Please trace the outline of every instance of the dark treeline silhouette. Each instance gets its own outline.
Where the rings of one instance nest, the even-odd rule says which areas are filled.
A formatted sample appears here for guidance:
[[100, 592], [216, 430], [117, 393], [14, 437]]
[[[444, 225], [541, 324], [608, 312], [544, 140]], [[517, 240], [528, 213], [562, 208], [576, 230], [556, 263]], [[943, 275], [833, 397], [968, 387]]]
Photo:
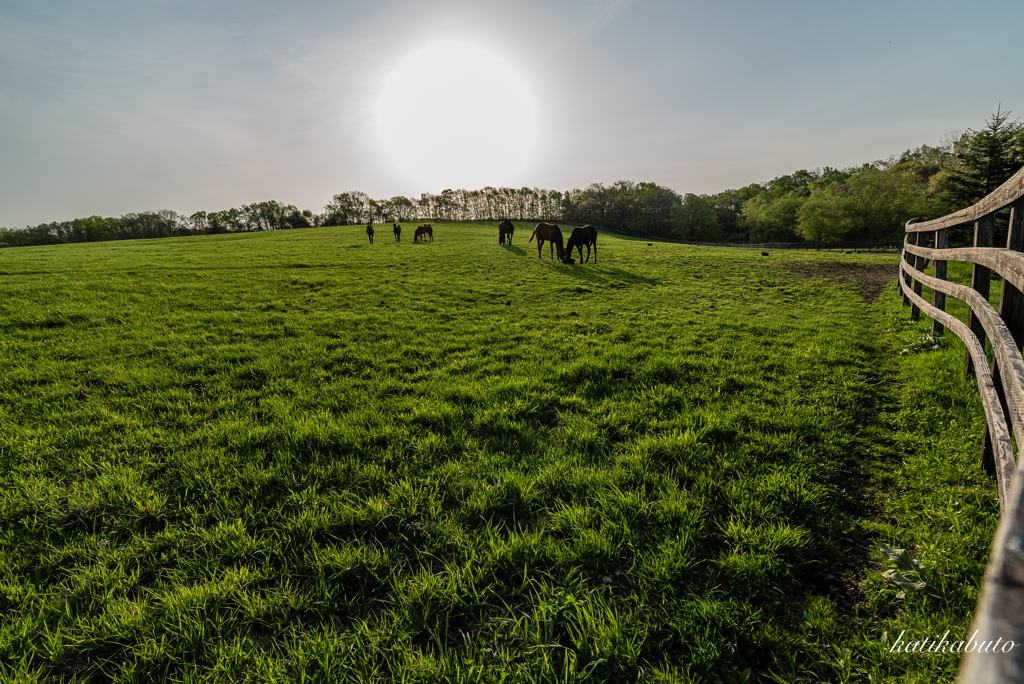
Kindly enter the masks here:
[[563, 193], [535, 188], [487, 188], [480, 190], [446, 190], [437, 195], [424, 194], [418, 199], [395, 197], [388, 200], [373, 200], [366, 193], [355, 191], [335, 195], [320, 214], [273, 201], [261, 202], [215, 212], [200, 211], [188, 216], [169, 210], [125, 214], [119, 218], [95, 216], [45, 224], [18, 229], [0, 228], [0, 247], [24, 246], [112, 240], [135, 239], [290, 229], [303, 227], [412, 222], [418, 220], [452, 221], [461, 220], [551, 220], [558, 219]]
[[480, 220], [550, 220], [559, 218], [564, 193], [536, 188], [496, 188], [488, 186], [480, 190], [445, 190], [439, 194], [423, 193], [419, 199], [398, 196], [385, 200], [373, 200], [366, 193], [355, 191], [335, 195], [325, 208], [320, 218], [322, 225], [351, 225], [369, 222], [409, 222], [422, 220], [445, 221]]
[[308, 227], [315, 225], [317, 217], [309, 211], [300, 211], [294, 206], [267, 201], [216, 212], [199, 211], [189, 217], [170, 210], [126, 214], [119, 218], [105, 218], [97, 216], [43, 224], [23, 229], [0, 228], [0, 247], [22, 246], [132, 239], [140, 239], [237, 232], [247, 232]]
[[[1006, 181], [1024, 162], [1024, 126], [998, 108], [981, 129], [950, 133], [935, 147], [926, 145], [856, 167], [804, 169], [768, 181], [709, 195], [682, 194], [654, 183], [623, 181], [564, 192], [534, 188], [485, 188], [473, 191], [448, 189], [437, 195], [424, 193], [418, 198], [371, 199], [365, 192], [353, 191], [334, 195], [320, 215], [272, 200], [211, 213], [200, 211], [186, 217], [170, 210], [126, 214], [119, 218], [89, 217], [19, 229], [0, 228], [0, 247], [289, 229], [307, 227], [424, 221], [511, 220], [590, 224], [629, 233], [698, 242], [783, 243], [806, 241], [818, 245], [840, 241], [881, 241], [902, 239], [904, 223], [911, 217], [934, 218], [971, 205]], [[953, 245], [971, 241], [969, 227], [950, 231]], [[997, 241], [1006, 235], [1007, 218], [997, 217]]]

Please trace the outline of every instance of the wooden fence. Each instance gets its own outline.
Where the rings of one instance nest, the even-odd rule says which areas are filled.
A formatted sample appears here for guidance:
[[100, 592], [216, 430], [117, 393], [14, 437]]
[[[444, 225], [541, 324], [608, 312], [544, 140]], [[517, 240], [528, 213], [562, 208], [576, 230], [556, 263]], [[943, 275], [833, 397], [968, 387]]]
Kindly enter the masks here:
[[[924, 313], [932, 319], [932, 332], [940, 335], [946, 327], [959, 337], [967, 348], [965, 371], [975, 373], [987, 421], [983, 437], [981, 460], [984, 467], [995, 474], [1002, 515], [991, 548], [990, 558], [970, 634], [977, 632], [975, 643], [1002, 640], [994, 652], [965, 654], [960, 664], [959, 681], [982, 684], [1024, 681], [1024, 478], [1016, 477], [1016, 460], [1011, 432], [1019, 445], [1024, 443], [1024, 359], [1021, 354], [1024, 336], [1024, 167], [1009, 180], [972, 207], [928, 222], [908, 221], [899, 281], [905, 304], [910, 304], [913, 319]], [[946, 281], [948, 260], [972, 263], [972, 283], [970, 287]], [[949, 248], [949, 228], [974, 222], [974, 247]], [[1006, 249], [993, 246], [996, 213], [1011, 208]], [[945, 312], [946, 296], [957, 297], [969, 306], [967, 324]], [[990, 277], [993, 270], [1003, 278], [998, 313], [990, 304]], [[923, 285], [933, 289], [932, 303], [927, 303], [921, 295]], [[934, 276], [923, 273], [926, 260], [934, 261]], [[994, 357], [989, 365], [985, 350], [986, 339], [990, 341]], [[1006, 641], [1014, 642], [1007, 652]]]

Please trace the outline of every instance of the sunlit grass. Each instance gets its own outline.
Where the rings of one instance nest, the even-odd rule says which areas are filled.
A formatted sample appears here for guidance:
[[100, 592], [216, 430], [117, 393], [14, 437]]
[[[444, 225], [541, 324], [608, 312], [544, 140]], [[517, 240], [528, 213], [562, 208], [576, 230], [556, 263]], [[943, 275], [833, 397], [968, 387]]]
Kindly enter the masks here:
[[[923, 333], [891, 288], [871, 306], [847, 283], [799, 275], [791, 266], [845, 259], [895, 267], [896, 256], [718, 250], [601, 237], [601, 265], [566, 266], [539, 259], [522, 223], [511, 248], [498, 247], [496, 225], [436, 224], [434, 244], [395, 243], [382, 230], [371, 247], [359, 227], [2, 250], [0, 263], [0, 673], [21, 680], [203, 681], [857, 681], [952, 680], [955, 660], [890, 656], [883, 633], [966, 630], [995, 522], [995, 489], [975, 461], [979, 408], [956, 343], [900, 356], [904, 342]], [[873, 541], [909, 548], [925, 563], [925, 590], [902, 595], [881, 576], [888, 565]]]

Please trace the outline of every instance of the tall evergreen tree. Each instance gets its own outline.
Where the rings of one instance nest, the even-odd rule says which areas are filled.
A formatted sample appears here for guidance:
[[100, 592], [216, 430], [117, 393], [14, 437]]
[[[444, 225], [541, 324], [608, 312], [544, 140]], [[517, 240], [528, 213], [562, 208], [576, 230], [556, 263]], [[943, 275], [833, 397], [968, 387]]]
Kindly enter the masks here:
[[1010, 111], [1002, 112], [1000, 107], [987, 121], [986, 127], [982, 131], [967, 130], [957, 144], [956, 156], [959, 168], [951, 171], [947, 180], [944, 200], [948, 210], [956, 210], [972, 205], [990, 193], [1011, 177], [1024, 163], [1024, 127], [1017, 120], [1009, 121]]

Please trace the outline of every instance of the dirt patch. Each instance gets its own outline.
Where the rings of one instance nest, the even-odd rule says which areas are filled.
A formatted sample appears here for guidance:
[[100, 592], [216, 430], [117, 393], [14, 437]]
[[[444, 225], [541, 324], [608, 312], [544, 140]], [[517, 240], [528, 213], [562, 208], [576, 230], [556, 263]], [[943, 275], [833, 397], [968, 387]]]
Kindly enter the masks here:
[[787, 263], [782, 266], [793, 272], [803, 276], [827, 278], [857, 285], [861, 295], [867, 302], [873, 302], [881, 293], [887, 284], [895, 280], [898, 274], [898, 268], [896, 264], [890, 265], [871, 265], [833, 261], [829, 262], [808, 263], [808, 262]]

